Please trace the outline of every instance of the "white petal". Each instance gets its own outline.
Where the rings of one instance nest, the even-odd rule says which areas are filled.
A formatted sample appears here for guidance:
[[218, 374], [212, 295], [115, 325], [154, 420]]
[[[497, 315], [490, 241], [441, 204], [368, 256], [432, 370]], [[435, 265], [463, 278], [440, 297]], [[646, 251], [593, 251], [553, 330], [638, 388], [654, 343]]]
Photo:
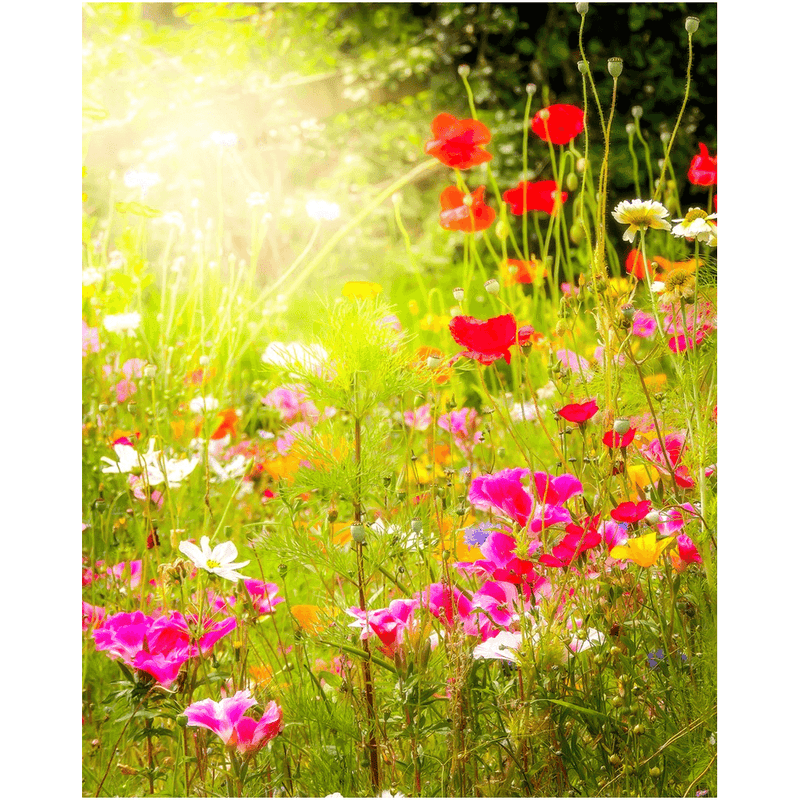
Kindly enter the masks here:
[[212, 558], [212, 551], [209, 544], [209, 536], [202, 536], [200, 544], [203, 554], [204, 558], [207, 559]]
[[217, 561], [224, 564], [235, 560], [238, 554], [236, 546], [230, 541], [225, 541], [215, 546], [212, 554], [212, 558]]
[[194, 544], [188, 541], [183, 541], [178, 544], [178, 549], [195, 563], [195, 565], [202, 567], [205, 565], [206, 559], [200, 549]]

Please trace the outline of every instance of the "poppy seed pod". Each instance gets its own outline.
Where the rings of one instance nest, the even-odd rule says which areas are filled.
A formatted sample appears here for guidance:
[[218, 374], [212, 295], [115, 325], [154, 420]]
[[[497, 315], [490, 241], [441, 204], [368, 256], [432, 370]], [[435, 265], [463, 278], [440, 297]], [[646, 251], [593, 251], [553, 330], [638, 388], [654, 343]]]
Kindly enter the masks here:
[[613, 57], [608, 60], [608, 70], [610, 75], [614, 78], [618, 78], [622, 72], [623, 62], [622, 58], [617, 57]]
[[365, 527], [359, 524], [355, 524], [351, 526], [351, 534], [354, 541], [358, 543], [362, 543], [366, 540], [366, 536]]
[[625, 320], [632, 321], [635, 315], [636, 311], [635, 307], [631, 305], [625, 305], [621, 310], [621, 314]]
[[699, 19], [691, 16], [686, 18], [685, 23], [685, 29], [690, 35], [697, 31], [699, 27]]
[[278, 573], [281, 578], [285, 577], [288, 571], [288, 568], [286, 564], [282, 563], [278, 565]]
[[537, 88], [536, 84], [532, 83], [528, 83], [525, 88], [526, 93], [530, 96], [531, 96], [535, 93]]
[[629, 431], [631, 426], [629, 420], [621, 418], [614, 420], [613, 429], [615, 433], [621, 436], [625, 435]]
[[417, 534], [421, 533], [423, 529], [422, 520], [415, 518], [411, 520], [410, 527], [411, 531]]
[[495, 278], [491, 278], [485, 282], [484, 286], [487, 292], [492, 295], [497, 295], [500, 290], [500, 284]]
[[464, 301], [465, 294], [463, 288], [458, 287], [453, 289], [453, 293], [454, 299], [458, 302]]
[[461, 64], [458, 68], [458, 74], [463, 78], [468, 77], [470, 73], [470, 69], [469, 65], [465, 64]]
[[576, 2], [575, 4], [577, 12], [582, 16], [588, 13], [589, 4], [586, 2]]
[[565, 185], [568, 190], [573, 192], [577, 190], [578, 186], [578, 177], [574, 172], [570, 172], [566, 178]]
[[627, 123], [625, 127], [626, 132], [629, 136], [633, 136], [635, 132], [635, 125], [632, 123]]
[[643, 110], [641, 106], [635, 105], [637, 106], [632, 107], [631, 112], [632, 116], [636, 119], [640, 119], [643, 114]]
[[584, 60], [577, 61], [577, 66], [580, 74], [585, 75], [589, 74], [589, 67], [588, 62]]
[[143, 372], [145, 377], [152, 379], [156, 377], [157, 371], [157, 367], [151, 364], [147, 364], [149, 365], [145, 366]]
[[660, 512], [656, 510], [652, 510], [644, 517], [644, 521], [651, 525], [655, 525], [661, 522], [661, 516]]

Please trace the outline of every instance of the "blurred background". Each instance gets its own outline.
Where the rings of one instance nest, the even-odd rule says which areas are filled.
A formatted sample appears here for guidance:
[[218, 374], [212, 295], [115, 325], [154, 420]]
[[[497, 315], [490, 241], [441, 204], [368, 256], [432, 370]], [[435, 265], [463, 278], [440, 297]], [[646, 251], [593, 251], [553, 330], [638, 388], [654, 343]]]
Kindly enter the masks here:
[[[492, 132], [492, 168], [503, 191], [522, 178], [522, 133], [527, 84], [536, 84], [531, 113], [550, 103], [582, 104], [578, 43], [579, 16], [573, 4], [339, 3], [92, 3], [83, 5], [84, 243], [112, 240], [126, 225], [119, 208], [150, 218], [147, 255], [156, 262], [168, 240], [189, 250], [198, 231], [217, 230], [220, 256], [250, 261], [253, 236], [260, 240], [255, 281], [265, 284], [277, 278], [307, 245], [315, 219], [321, 219], [321, 242], [385, 188], [422, 161], [432, 119], [440, 112], [471, 116], [457, 66], [467, 63], [479, 116]], [[716, 4], [590, 4], [583, 40], [606, 109], [612, 89], [605, 62], [613, 55], [624, 59], [615, 120], [610, 207], [634, 194], [625, 124], [631, 122], [631, 107], [642, 106], [642, 132], [656, 160], [664, 150], [659, 135], [671, 130], [683, 97], [686, 71], [686, 15], [697, 15], [692, 92], [671, 156], [683, 201], [705, 204], [708, 192], [685, 182], [686, 170], [701, 141], [716, 153]], [[387, 287], [387, 298], [402, 297], [417, 279], [395, 219], [395, 208], [388, 200], [331, 253], [307, 291], [319, 290], [319, 281], [374, 280]], [[438, 195], [453, 176], [443, 165], [403, 189], [400, 210], [420, 269], [431, 281], [459, 256], [464, 236], [440, 229]], [[529, 142], [529, 178], [553, 179], [547, 147], [533, 135]], [[483, 166], [465, 173], [471, 188], [486, 181]], [[590, 147], [598, 149], [597, 127]], [[622, 229], [610, 232], [618, 243]]]

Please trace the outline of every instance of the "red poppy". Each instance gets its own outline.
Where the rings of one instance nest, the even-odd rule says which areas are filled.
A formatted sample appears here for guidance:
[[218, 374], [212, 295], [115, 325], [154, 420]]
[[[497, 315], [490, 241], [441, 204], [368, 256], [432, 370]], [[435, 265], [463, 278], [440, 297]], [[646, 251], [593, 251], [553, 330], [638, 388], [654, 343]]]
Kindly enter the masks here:
[[[456, 186], [449, 186], [440, 194], [440, 203], [442, 210], [440, 214], [440, 223], [446, 230], [469, 232], [484, 230], [490, 226], [495, 218], [495, 211], [484, 203], [483, 198], [485, 186], [481, 186], [466, 196]], [[464, 201], [466, 197], [471, 198], [469, 207]]]
[[512, 214], [522, 216], [526, 211], [543, 211], [553, 215], [557, 208], [567, 201], [568, 194], [565, 190], [560, 193], [560, 202], [557, 202], [558, 195], [557, 191], [557, 185], [555, 181], [546, 181], [530, 182], [520, 181], [516, 188], [506, 191], [503, 195], [503, 200], [509, 204]]
[[532, 129], [535, 134], [545, 141], [560, 145], [569, 144], [584, 128], [584, 114], [583, 110], [575, 106], [563, 104], [556, 104], [538, 111], [532, 121]]
[[624, 502], [619, 504], [615, 509], [611, 510], [610, 515], [616, 522], [635, 523], [643, 519], [651, 510], [651, 504], [649, 499], [638, 503], [634, 502]]
[[590, 401], [583, 403], [568, 404], [555, 412], [564, 419], [571, 422], [582, 424], [596, 414], [599, 410], [595, 399], [591, 399]]
[[595, 516], [584, 521], [583, 526], [573, 523], [566, 526], [566, 534], [560, 543], [554, 547], [551, 554], [543, 554], [539, 559], [539, 563], [550, 566], [567, 568], [580, 554], [598, 545], [602, 540], [602, 535], [598, 532], [597, 527], [599, 516]]
[[607, 445], [610, 448], [620, 448], [627, 447], [632, 441], [636, 433], [636, 428], [631, 427], [626, 433], [621, 435], [614, 432], [613, 429], [607, 432], [603, 438], [603, 443]]
[[482, 147], [491, 140], [491, 132], [484, 124], [471, 118], [460, 120], [450, 114], [442, 113], [435, 118], [431, 126], [434, 138], [426, 143], [425, 152], [439, 160], [447, 166], [459, 169], [466, 169], [491, 160], [493, 156]]
[[[625, 268], [627, 273], [632, 274], [639, 280], [645, 280], [645, 262], [641, 252], [639, 250], [633, 249], [626, 258]], [[652, 261], [646, 270], [652, 277], [653, 273]]]
[[547, 275], [547, 270], [545, 265], [535, 260], [528, 261], [513, 259], [507, 259], [500, 264], [501, 272], [504, 278], [505, 285], [509, 286], [515, 283], [522, 284], [530, 284], [543, 278]]
[[701, 186], [710, 186], [716, 184], [717, 180], [717, 157], [710, 157], [707, 146], [701, 142], [700, 147], [700, 154], [694, 156], [690, 164], [688, 175], [690, 183]]
[[518, 329], [514, 316], [510, 313], [484, 321], [468, 316], [458, 315], [451, 320], [449, 327], [455, 341], [467, 348], [459, 354], [476, 360], [485, 365], [490, 365], [500, 358], [504, 358], [506, 363], [510, 363], [510, 346], [517, 344], [523, 345], [529, 342], [534, 333], [533, 328], [527, 325]]

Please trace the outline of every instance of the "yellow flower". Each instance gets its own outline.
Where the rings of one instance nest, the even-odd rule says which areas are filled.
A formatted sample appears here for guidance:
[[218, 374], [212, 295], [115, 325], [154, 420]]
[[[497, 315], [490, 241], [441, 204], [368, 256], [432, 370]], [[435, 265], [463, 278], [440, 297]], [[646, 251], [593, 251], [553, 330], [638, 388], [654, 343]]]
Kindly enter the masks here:
[[674, 541], [675, 537], [668, 537], [657, 542], [656, 533], [652, 532], [640, 537], [628, 540], [626, 544], [615, 547], [610, 552], [611, 558], [631, 560], [639, 566], [648, 567], [654, 565], [665, 549]]
[[436, 315], [428, 312], [419, 324], [420, 329], [430, 331], [437, 333], [448, 326], [451, 318], [445, 315]]
[[365, 281], [350, 281], [345, 284], [342, 291], [342, 295], [347, 298], [354, 299], [373, 299], [379, 295], [383, 290], [381, 285], [377, 283]]

